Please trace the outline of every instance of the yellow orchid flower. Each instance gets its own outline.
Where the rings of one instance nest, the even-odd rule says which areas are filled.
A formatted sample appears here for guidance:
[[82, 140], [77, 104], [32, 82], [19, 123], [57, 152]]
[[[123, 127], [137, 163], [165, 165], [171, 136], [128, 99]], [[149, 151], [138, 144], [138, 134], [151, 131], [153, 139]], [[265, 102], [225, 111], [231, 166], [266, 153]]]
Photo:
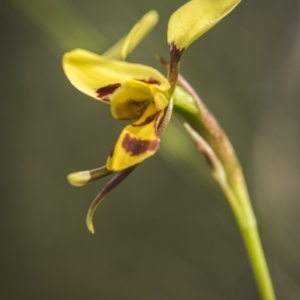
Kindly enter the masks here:
[[158, 18], [156, 12], [151, 11], [142, 18], [133, 28], [128, 35], [115, 46], [101, 56], [82, 49], [77, 49], [65, 54], [63, 58], [63, 69], [70, 82], [80, 91], [98, 100], [110, 105], [112, 116], [117, 119], [128, 120], [135, 120], [132, 124], [126, 126], [121, 133], [104, 167], [89, 171], [71, 173], [68, 178], [71, 184], [78, 186], [110, 174], [114, 172], [118, 172], [115, 178], [107, 184], [94, 201], [88, 213], [87, 222], [89, 230], [93, 232], [92, 217], [96, 207], [108, 192], [123, 180], [141, 162], [154, 154], [159, 149], [160, 135], [170, 118], [172, 110], [172, 98], [176, 85], [179, 72], [179, 65], [182, 52], [194, 41], [212, 27], [225, 16], [238, 4], [241, 0], [191, 0], [178, 9], [170, 18], [167, 35], [170, 54], [170, 60], [167, 77], [151, 67], [123, 61], [143, 37], [155, 24]]

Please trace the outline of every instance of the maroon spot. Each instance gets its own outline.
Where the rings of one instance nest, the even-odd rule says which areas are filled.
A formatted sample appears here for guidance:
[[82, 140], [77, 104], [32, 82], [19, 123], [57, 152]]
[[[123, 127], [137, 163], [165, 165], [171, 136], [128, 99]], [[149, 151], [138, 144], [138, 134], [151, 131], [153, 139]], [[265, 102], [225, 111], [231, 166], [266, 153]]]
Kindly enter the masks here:
[[136, 124], [130, 124], [135, 127], [140, 127], [148, 124], [154, 120], [156, 118], [157, 114], [158, 113], [155, 113], [151, 115], [146, 118], [143, 122]]
[[110, 153], [109, 156], [111, 159], [113, 156], [115, 148], [113, 148]]
[[174, 43], [175, 42], [171, 42], [169, 45], [170, 57], [170, 64], [177, 62], [177, 64], [180, 60], [182, 54], [185, 48], [179, 49], [178, 49]]
[[151, 77], [147, 80], [145, 79], [136, 79], [136, 80], [146, 83], [151, 84], [155, 84], [159, 85], [161, 84], [160, 81], [157, 80]]
[[138, 139], [132, 137], [127, 133], [124, 138], [122, 144], [122, 146], [127, 153], [130, 153], [131, 156], [137, 156], [141, 154], [146, 152], [147, 150], [154, 151], [158, 149], [159, 145], [159, 140], [152, 140], [154, 141]]
[[174, 43], [175, 42], [171, 42], [169, 45], [170, 57], [170, 62], [169, 66], [168, 79], [171, 86], [171, 91], [173, 94], [176, 84], [179, 73], [179, 64], [181, 56], [182, 52], [183, 54], [184, 49], [178, 49]]
[[[111, 84], [104, 87], [100, 88], [96, 90], [97, 96], [98, 97], [102, 99], [103, 98], [114, 93], [121, 85], [122, 84], [117, 83], [115, 84]], [[108, 98], [105, 98], [104, 101], [107, 101]]]

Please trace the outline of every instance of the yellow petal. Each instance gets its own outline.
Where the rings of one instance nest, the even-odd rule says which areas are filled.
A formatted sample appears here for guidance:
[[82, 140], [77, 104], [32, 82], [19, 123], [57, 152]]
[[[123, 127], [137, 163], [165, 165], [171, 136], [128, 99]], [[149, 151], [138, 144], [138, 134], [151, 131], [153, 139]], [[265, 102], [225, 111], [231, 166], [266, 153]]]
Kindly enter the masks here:
[[127, 36], [122, 39], [103, 54], [103, 56], [110, 58], [125, 60], [128, 55], [140, 42], [149, 32], [156, 24], [158, 20], [158, 15], [156, 11], [152, 10], [145, 14], [138, 23], [136, 23]]
[[163, 112], [157, 112], [154, 103], [151, 103], [146, 110], [142, 117], [136, 122], [125, 127], [122, 132], [115, 146], [115, 147], [107, 161], [106, 168], [111, 171], [118, 171], [123, 170], [139, 163], [154, 154], [158, 149], [160, 140], [157, 134], [157, 125]]
[[216, 24], [230, 12], [242, 0], [192, 0], [180, 7], [170, 18], [168, 26], [168, 44], [175, 44], [176, 48], [181, 50], [188, 47], [193, 42]]
[[110, 103], [116, 95], [124, 89], [124, 85], [127, 81], [134, 80], [143, 82], [150, 85], [155, 85], [159, 89], [165, 90], [169, 88], [169, 84], [166, 78], [161, 73], [154, 69], [145, 65], [135, 64], [109, 59], [103, 56], [98, 55], [88, 51], [80, 49], [77, 49], [65, 54], [63, 58], [63, 67], [66, 75], [73, 85], [82, 92], [98, 100]]

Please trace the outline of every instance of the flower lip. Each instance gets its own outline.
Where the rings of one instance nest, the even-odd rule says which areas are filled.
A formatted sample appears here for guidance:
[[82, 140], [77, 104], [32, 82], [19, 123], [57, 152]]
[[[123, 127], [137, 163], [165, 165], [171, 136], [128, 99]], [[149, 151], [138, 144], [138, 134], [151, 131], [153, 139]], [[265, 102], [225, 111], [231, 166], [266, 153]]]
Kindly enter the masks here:
[[157, 111], [154, 103], [152, 101], [148, 106], [142, 116], [135, 122], [126, 126], [121, 133], [115, 145], [113, 153], [108, 159], [106, 165], [107, 169], [113, 171], [120, 171], [137, 164], [154, 154], [158, 149], [160, 140], [157, 132], [157, 128], [162, 115], [163, 115], [163, 111]]

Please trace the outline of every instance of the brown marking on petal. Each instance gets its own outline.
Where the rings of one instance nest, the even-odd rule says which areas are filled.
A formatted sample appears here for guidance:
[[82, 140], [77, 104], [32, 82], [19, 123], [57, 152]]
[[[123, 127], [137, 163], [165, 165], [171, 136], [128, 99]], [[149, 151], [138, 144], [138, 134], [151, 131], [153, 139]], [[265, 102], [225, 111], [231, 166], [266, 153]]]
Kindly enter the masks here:
[[111, 159], [113, 156], [115, 148], [113, 148], [110, 153], [109, 156]]
[[143, 122], [136, 124], [130, 124], [135, 127], [139, 127], [144, 126], [150, 123], [156, 118], [157, 114], [158, 113], [155, 113], [151, 115], [146, 118]]
[[[96, 90], [97, 96], [105, 101], [106, 101], [107, 97], [105, 97], [112, 94], [122, 85], [119, 83], [115, 83], [117, 84], [111, 84], [100, 88]], [[106, 99], [103, 99], [104, 98]]]
[[147, 151], [154, 151], [158, 149], [159, 145], [159, 140], [157, 139], [152, 141], [150, 140], [145, 140], [139, 139], [132, 137], [127, 133], [124, 138], [122, 144], [122, 146], [127, 153], [130, 153], [131, 156], [137, 156], [142, 154], [146, 152]]
[[137, 80], [145, 83], [152, 84], [160, 85], [161, 84], [160, 81], [157, 80], [151, 77], [148, 79], [135, 79]]
[[[123, 120], [129, 119], [133, 119], [140, 118], [143, 114], [150, 103], [151, 99], [146, 99], [143, 101], [137, 101], [132, 99], [128, 99], [128, 100], [124, 102], [117, 105], [115, 109], [117, 116], [118, 114], [118, 119], [125, 119]], [[132, 112], [129, 115], [128, 112]]]

